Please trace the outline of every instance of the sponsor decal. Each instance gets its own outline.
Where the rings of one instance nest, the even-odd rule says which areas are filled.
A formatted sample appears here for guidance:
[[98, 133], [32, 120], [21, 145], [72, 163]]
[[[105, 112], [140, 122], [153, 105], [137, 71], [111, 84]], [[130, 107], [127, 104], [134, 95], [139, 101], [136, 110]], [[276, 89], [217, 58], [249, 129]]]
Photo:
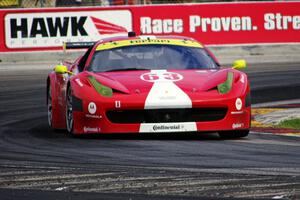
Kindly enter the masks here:
[[96, 133], [100, 132], [101, 129], [97, 127], [84, 127], [83, 129], [84, 133]]
[[81, 87], [83, 87], [83, 85], [79, 78], [77, 78], [76, 80], [75, 78], [75, 82]]
[[100, 119], [103, 117], [100, 115], [96, 115], [86, 114], [85, 117], [90, 118], [96, 119]]
[[235, 105], [237, 110], [241, 110], [242, 108], [242, 100], [239, 98], [237, 98], [235, 102]]
[[245, 77], [242, 73], [240, 80], [240, 82], [245, 83]]
[[154, 125], [153, 127], [153, 131], [158, 131], [162, 130], [160, 131], [169, 130], [175, 130], [173, 131], [180, 130], [182, 128], [184, 128], [179, 125], [172, 125], [168, 126], [164, 125]]
[[160, 70], [160, 72], [153, 70], [153, 72], [143, 74], [139, 77], [143, 80], [149, 82], [167, 81], [169, 81], [174, 82], [179, 81], [183, 79], [183, 76], [181, 74], [173, 72], [168, 72], [166, 71], [162, 72]]
[[[188, 15], [188, 22], [189, 27], [188, 31], [191, 33], [200, 32], [210, 32], [233, 31], [247, 31], [256, 30], [259, 28], [252, 24], [252, 18], [248, 16], [238, 17], [203, 17], [199, 15]], [[147, 34], [170, 34], [175, 33], [179, 34], [184, 32], [185, 23], [187, 22], [180, 18], [174, 19], [155, 19], [148, 17], [141, 17], [140, 20], [141, 29], [142, 33]]]
[[244, 123], [235, 123], [233, 124], [232, 125], [233, 130], [234, 129], [238, 129], [244, 127]]
[[97, 109], [96, 104], [94, 102], [90, 102], [88, 105], [88, 109], [89, 113], [93, 115], [94, 114], [96, 113]]
[[[195, 41], [191, 40], [173, 39], [158, 39], [154, 38], [151, 36], [150, 36], [146, 39], [141, 39], [129, 40], [125, 40], [110, 42], [103, 43], [98, 45], [96, 49], [98, 51], [102, 50], [106, 50], [116, 48], [129, 46], [138, 45], [146, 45], [157, 44], [172, 45], [183, 46], [199, 48], [203, 48], [203, 46], [199, 43]], [[141, 38], [144, 38], [148, 36], [145, 36]]]
[[295, 16], [289, 15], [284, 15], [280, 13], [266, 13], [264, 16], [264, 28], [267, 30], [287, 30], [290, 28], [296, 30], [300, 30], [300, 15], [293, 15]]
[[194, 122], [185, 122], [183, 123], [156, 123], [158, 124], [152, 123], [148, 123], [142, 124], [141, 123], [139, 132], [144, 133], [164, 132], [184, 132], [197, 131], [196, 123]]
[[177, 33], [182, 33], [183, 31], [183, 20], [181, 19], [155, 19], [148, 17], [141, 17], [140, 20], [141, 28], [141, 32], [145, 34], [159, 34], [166, 33], [164, 34]]
[[115, 101], [115, 108], [121, 108], [121, 101]]
[[189, 17], [189, 31], [191, 32], [195, 32], [199, 30], [202, 32], [208, 32], [233, 31], [246, 31], [257, 30], [257, 26], [252, 25], [252, 21], [251, 17], [247, 16], [239, 17], [204, 17], [197, 15], [192, 15], [190, 16]]
[[244, 114], [244, 111], [232, 111], [231, 114], [234, 115]]
[[[253, 23], [253, 17], [249, 16], [235, 16], [231, 17], [227, 16], [217, 17], [218, 16], [209, 17], [205, 17], [198, 15], [188, 15], [188, 20], [183, 20], [182, 18], [172, 19], [163, 19], [147, 17], [141, 17], [140, 22], [141, 32], [145, 34], [179, 34], [185, 32], [193, 33], [200, 32], [204, 33], [207, 32], [241, 32], [258, 31], [258, 26]], [[300, 30], [300, 15], [284, 15], [280, 13], [267, 13], [262, 16], [264, 21], [263, 28], [266, 30], [287, 30], [290, 28], [294, 30]], [[188, 27], [188, 31], [183, 28]], [[188, 26], [184, 25], [188, 23]]]
[[7, 14], [5, 17], [5, 36], [6, 46], [10, 48], [42, 47], [57, 46], [61, 46], [65, 42], [77, 42], [96, 41], [104, 37], [108, 34], [119, 35], [123, 35], [132, 29], [132, 18], [130, 10], [111, 10], [109, 11], [94, 11], [86, 12], [82, 11], [72, 12], [55, 12], [21, 13]]

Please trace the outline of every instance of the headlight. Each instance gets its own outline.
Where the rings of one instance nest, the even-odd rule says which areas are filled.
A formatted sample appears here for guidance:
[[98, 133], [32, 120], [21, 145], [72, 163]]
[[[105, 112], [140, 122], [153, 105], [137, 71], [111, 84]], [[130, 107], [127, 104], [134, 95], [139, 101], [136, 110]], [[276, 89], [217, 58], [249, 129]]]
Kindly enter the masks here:
[[112, 97], [113, 93], [113, 92], [112, 88], [105, 86], [98, 82], [95, 77], [91, 76], [89, 76], [88, 79], [91, 84], [100, 95], [107, 97]]
[[231, 90], [233, 81], [233, 72], [228, 72], [226, 81], [225, 82], [218, 85], [217, 88], [219, 93], [221, 94], [225, 94], [227, 93]]

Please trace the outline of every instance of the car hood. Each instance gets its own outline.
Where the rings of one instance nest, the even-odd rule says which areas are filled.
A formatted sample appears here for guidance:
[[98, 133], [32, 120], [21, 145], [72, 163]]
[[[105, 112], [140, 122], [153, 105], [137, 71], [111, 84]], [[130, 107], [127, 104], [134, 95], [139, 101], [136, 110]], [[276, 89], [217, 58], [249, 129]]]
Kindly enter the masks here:
[[211, 89], [215, 87], [219, 84], [225, 81], [227, 77], [227, 72], [232, 69], [224, 69], [220, 70], [148, 70], [126, 71], [105, 72], [97, 73], [89, 72], [85, 72], [85, 76], [93, 76], [100, 83], [120, 92], [129, 94], [130, 93], [148, 93], [154, 86], [161, 89], [175, 86], [186, 93], [190, 92], [201, 91], [206, 91]]

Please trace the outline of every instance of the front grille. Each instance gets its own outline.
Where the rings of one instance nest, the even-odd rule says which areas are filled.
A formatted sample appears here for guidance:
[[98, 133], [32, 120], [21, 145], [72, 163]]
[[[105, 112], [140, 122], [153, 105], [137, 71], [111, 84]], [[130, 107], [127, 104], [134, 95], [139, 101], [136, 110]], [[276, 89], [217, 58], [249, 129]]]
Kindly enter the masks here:
[[138, 110], [121, 110], [107, 111], [106, 114], [108, 119], [113, 123], [129, 124], [132, 123], [156, 123], [179, 122], [201, 122], [216, 121], [220, 120], [224, 118], [227, 112], [227, 108], [190, 108], [186, 109], [160, 109]]

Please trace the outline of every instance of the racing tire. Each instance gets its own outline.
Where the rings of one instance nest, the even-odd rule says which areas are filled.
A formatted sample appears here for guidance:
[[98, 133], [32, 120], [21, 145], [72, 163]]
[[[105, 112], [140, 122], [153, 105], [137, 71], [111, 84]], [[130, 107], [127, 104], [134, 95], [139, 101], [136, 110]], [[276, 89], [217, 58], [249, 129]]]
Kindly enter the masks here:
[[72, 91], [71, 87], [68, 87], [66, 97], [66, 128], [68, 133], [72, 135], [73, 135], [74, 122], [73, 113], [73, 104]]
[[53, 104], [51, 90], [51, 86], [48, 86], [47, 93], [47, 110], [48, 126], [51, 128], [53, 128]]
[[225, 139], [231, 139], [240, 138], [247, 137], [250, 131], [248, 130], [239, 130], [237, 131], [223, 131], [218, 133], [220, 137], [220, 138]]

